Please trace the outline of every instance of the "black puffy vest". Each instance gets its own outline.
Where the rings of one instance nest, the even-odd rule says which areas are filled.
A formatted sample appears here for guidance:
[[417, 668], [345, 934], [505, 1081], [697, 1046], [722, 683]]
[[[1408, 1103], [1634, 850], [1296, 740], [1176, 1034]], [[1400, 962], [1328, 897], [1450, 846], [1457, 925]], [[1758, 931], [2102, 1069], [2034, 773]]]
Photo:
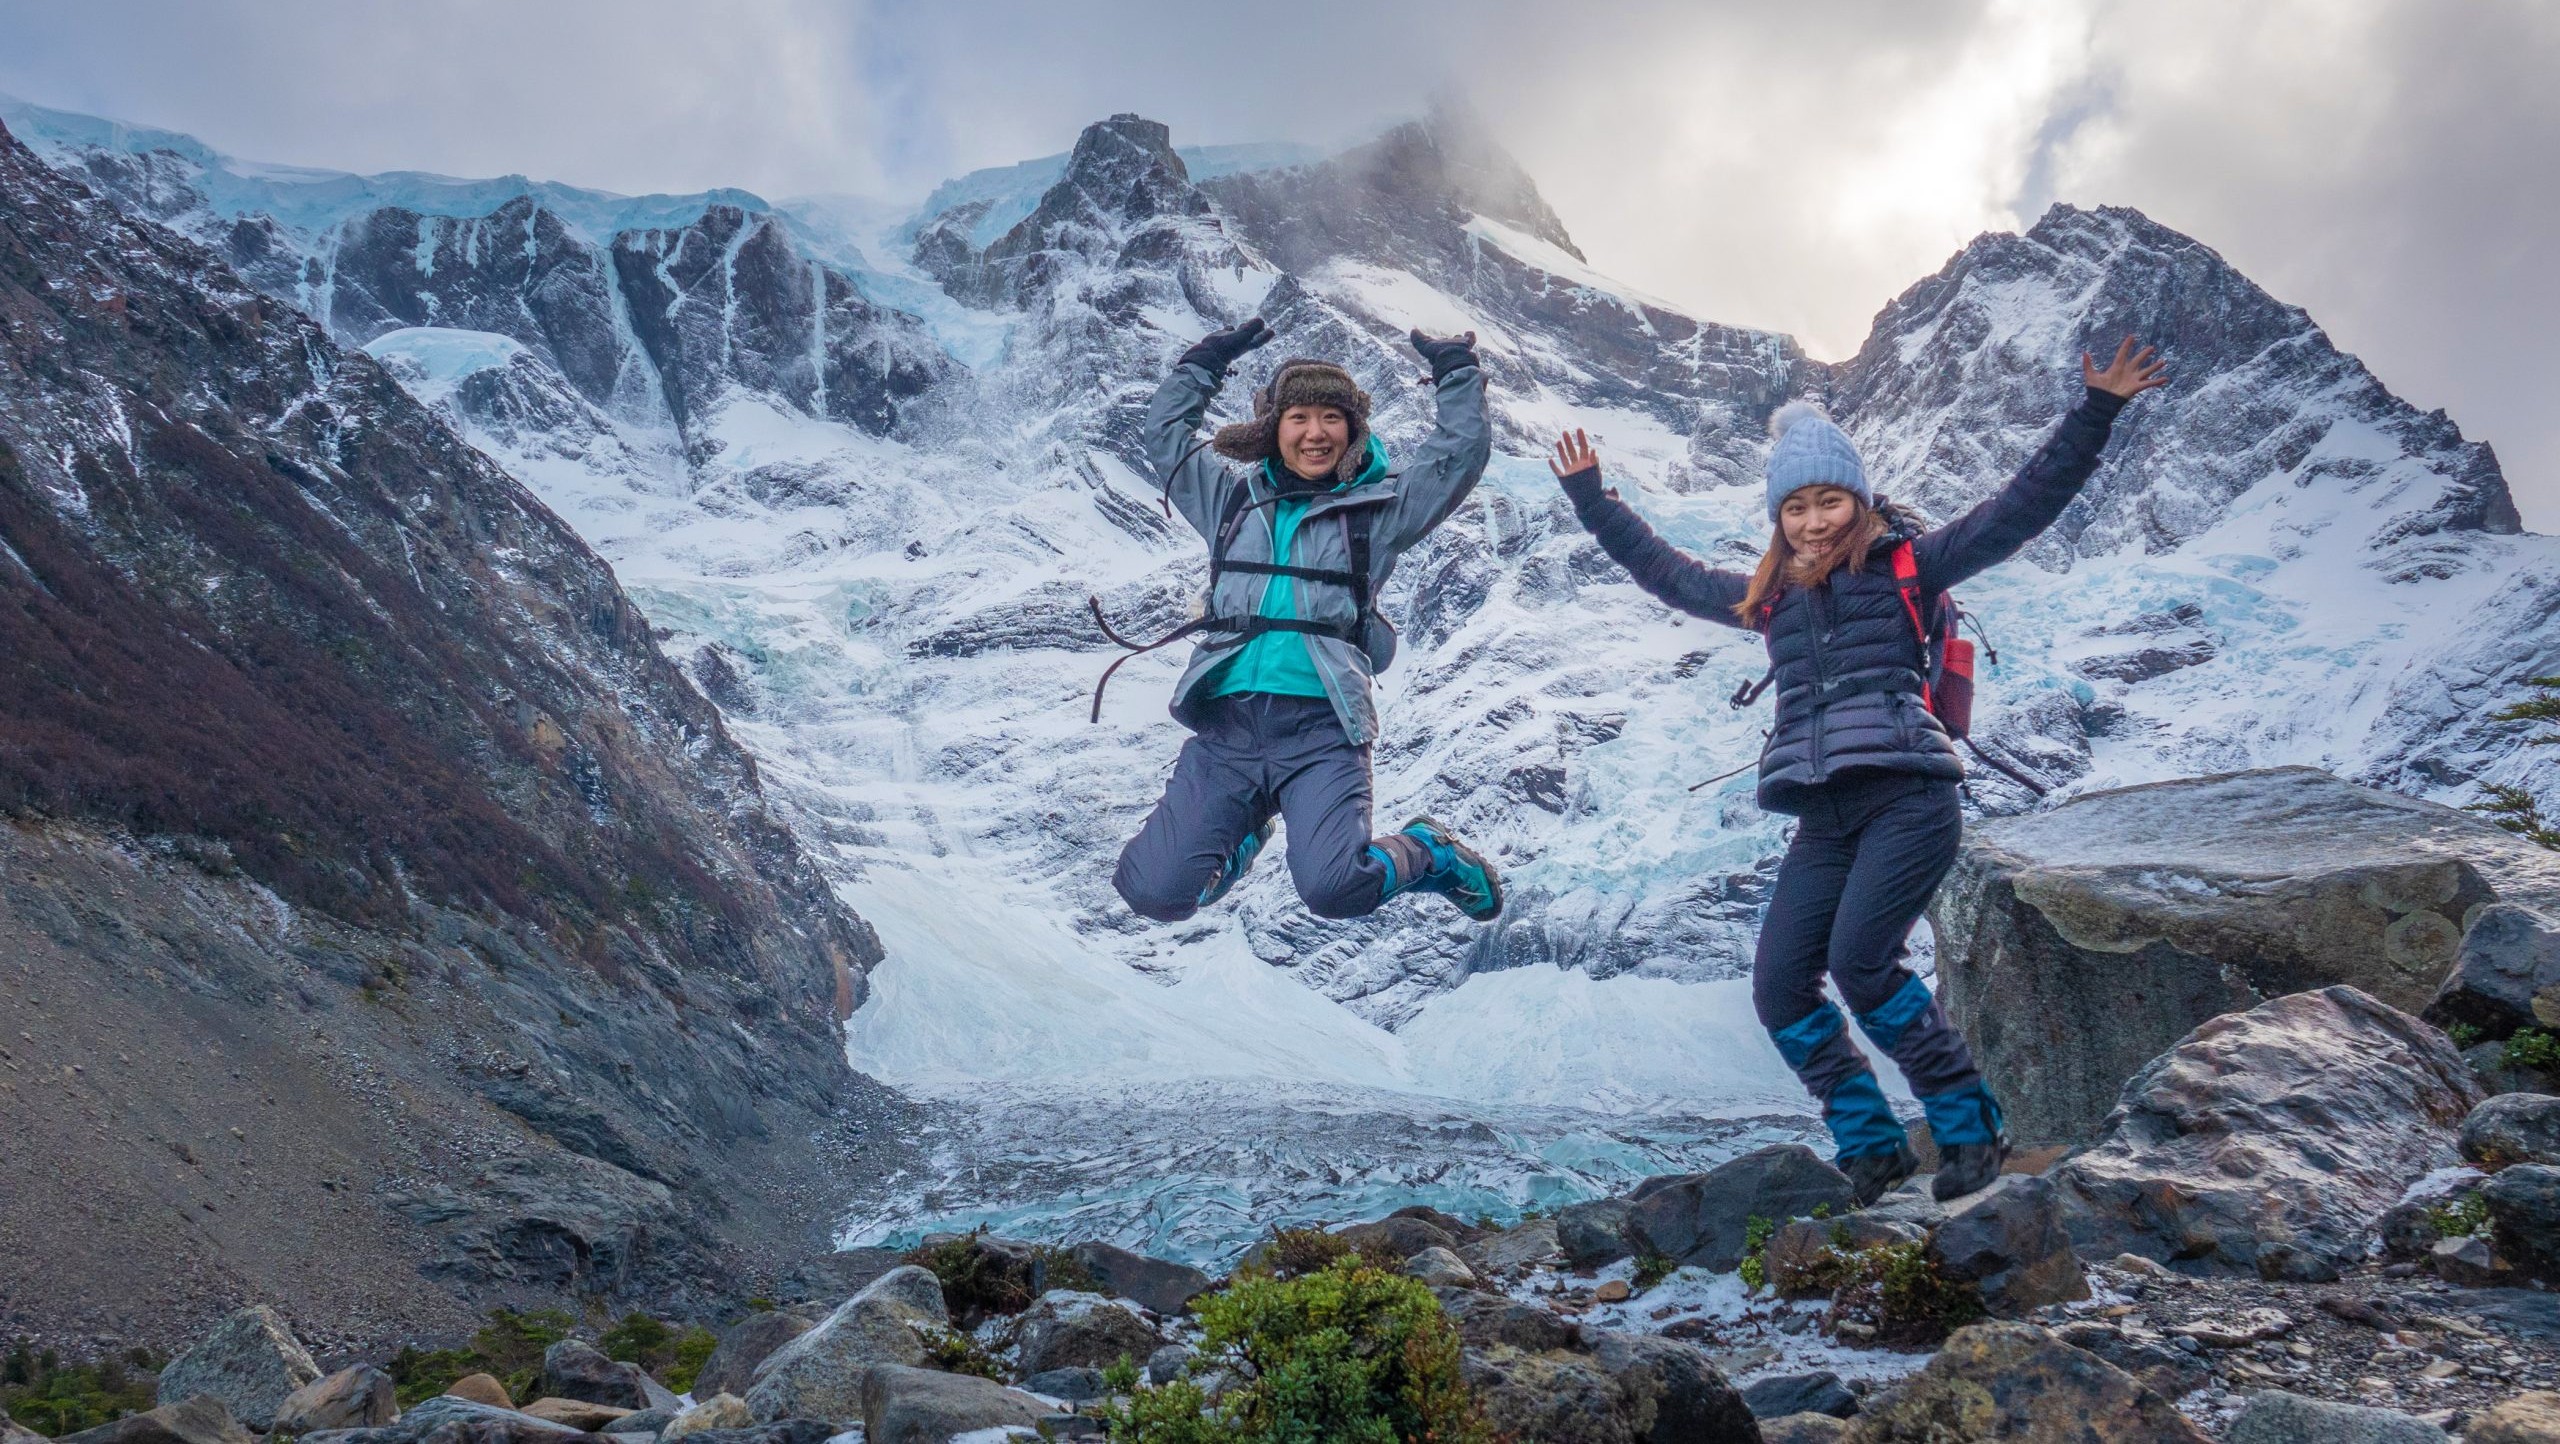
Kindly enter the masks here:
[[1777, 718], [1760, 763], [1758, 798], [1763, 809], [1788, 813], [1801, 811], [1801, 792], [1853, 769], [1870, 768], [1958, 780], [1966, 775], [1954, 742], [1922, 702], [1923, 649], [1892, 572], [1891, 554], [1901, 537], [1889, 535], [1877, 543], [1860, 567], [1839, 569], [1819, 587], [1785, 589], [1769, 613], [1766, 629]]

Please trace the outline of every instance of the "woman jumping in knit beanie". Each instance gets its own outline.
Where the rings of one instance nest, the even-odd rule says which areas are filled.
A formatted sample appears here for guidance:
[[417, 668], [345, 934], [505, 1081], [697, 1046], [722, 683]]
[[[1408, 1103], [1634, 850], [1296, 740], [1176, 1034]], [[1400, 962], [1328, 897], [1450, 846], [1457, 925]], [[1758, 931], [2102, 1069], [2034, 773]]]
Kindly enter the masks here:
[[1907, 934], [1958, 854], [1962, 763], [1948, 734], [1922, 702], [1926, 661], [1890, 559], [1908, 541], [1928, 616], [1935, 597], [2014, 554], [2061, 515], [2097, 466], [2115, 416], [2128, 399], [2165, 382], [2164, 366], [2128, 337], [2105, 370], [2083, 355], [2084, 398], [2022, 471], [1998, 492], [1947, 526], [1925, 531], [1873, 491], [1851, 440], [1814, 406], [1795, 402], [1777, 411], [1766, 469], [1771, 543], [1751, 575], [1709, 568], [1667, 544], [1602, 482], [1597, 457], [1579, 431], [1561, 438], [1551, 463], [1582, 524], [1643, 588], [1681, 612], [1764, 633], [1777, 695], [1777, 719], [1759, 765], [1759, 805], [1800, 818], [1774, 886], [1753, 965], [1754, 1008], [1786, 1061], [1818, 1102], [1862, 1207], [1913, 1175], [1918, 1158], [1821, 982], [1830, 975], [1870, 1041], [1896, 1060], [1920, 1101], [1942, 1159], [1933, 1190], [1942, 1201], [1981, 1189], [1997, 1175], [2008, 1151], [2000, 1109], [1928, 988], [1904, 966]]
[[1201, 640], [1173, 696], [1172, 715], [1191, 729], [1160, 801], [1120, 857], [1113, 883], [1133, 911], [1154, 921], [1182, 921], [1230, 892], [1272, 834], [1275, 815], [1286, 821], [1291, 878], [1311, 911], [1328, 918], [1362, 917], [1402, 891], [1438, 892], [1477, 922], [1497, 917], [1503, 902], [1498, 875], [1484, 859], [1427, 816], [1373, 838], [1370, 750], [1378, 728], [1371, 677], [1392, 659], [1395, 638], [1375, 602], [1398, 558], [1449, 516], [1479, 481], [1491, 451], [1475, 337], [1433, 338], [1414, 330], [1410, 341], [1432, 371], [1439, 426], [1399, 472], [1369, 430], [1370, 398], [1343, 367], [1312, 358], [1285, 360], [1256, 396], [1254, 417], [1192, 440], [1230, 365], [1274, 336], [1258, 317], [1206, 337], [1186, 351], [1150, 402], [1145, 435], [1172, 505], [1211, 545], [1207, 614], [1151, 646], [1192, 634]]

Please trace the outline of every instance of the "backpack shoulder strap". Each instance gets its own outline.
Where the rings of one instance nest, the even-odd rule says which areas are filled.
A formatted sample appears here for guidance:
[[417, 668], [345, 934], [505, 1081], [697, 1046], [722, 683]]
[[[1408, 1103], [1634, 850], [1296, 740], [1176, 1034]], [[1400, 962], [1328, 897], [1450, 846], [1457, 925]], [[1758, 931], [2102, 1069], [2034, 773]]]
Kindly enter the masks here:
[[1934, 712], [1935, 708], [1931, 674], [1932, 663], [1930, 650], [1935, 639], [1931, 628], [1921, 609], [1921, 591], [1913, 545], [1908, 539], [1897, 544], [1892, 554], [1891, 563], [1899, 594], [1915, 632], [1922, 656], [1920, 675], [1922, 685], [1921, 698], [1923, 707]]
[[1355, 605], [1355, 615], [1365, 618], [1371, 612], [1373, 604], [1371, 570], [1371, 537], [1375, 506], [1345, 508], [1344, 521]]

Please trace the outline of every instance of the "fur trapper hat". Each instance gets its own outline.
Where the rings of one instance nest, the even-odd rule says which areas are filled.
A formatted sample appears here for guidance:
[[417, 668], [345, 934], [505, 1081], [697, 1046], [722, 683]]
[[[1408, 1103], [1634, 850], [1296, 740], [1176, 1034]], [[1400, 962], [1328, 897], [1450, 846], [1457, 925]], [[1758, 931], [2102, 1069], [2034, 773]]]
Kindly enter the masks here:
[[1278, 430], [1280, 415], [1292, 406], [1329, 407], [1343, 412], [1350, 422], [1350, 436], [1335, 470], [1336, 484], [1353, 483], [1368, 465], [1371, 398], [1345, 369], [1328, 362], [1307, 358], [1293, 358], [1282, 363], [1271, 382], [1255, 394], [1253, 419], [1228, 425], [1215, 433], [1211, 444], [1218, 454], [1240, 462], [1279, 460]]

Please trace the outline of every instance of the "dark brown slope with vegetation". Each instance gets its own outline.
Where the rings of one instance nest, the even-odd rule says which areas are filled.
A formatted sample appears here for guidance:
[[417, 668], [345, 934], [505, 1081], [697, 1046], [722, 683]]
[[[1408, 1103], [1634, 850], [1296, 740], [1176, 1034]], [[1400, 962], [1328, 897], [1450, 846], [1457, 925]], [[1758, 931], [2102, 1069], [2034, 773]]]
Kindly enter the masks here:
[[511, 479], [457, 439], [377, 368], [180, 237], [122, 216], [0, 133], [0, 1117], [0, 1330], [169, 1339], [237, 1301], [279, 1301], [323, 1336], [454, 1324], [492, 1298], [729, 1292], [765, 1265], [822, 1245], [832, 1159], [883, 1103], [845, 1066], [836, 1024], [879, 951], [766, 810], [750, 760], [658, 647], [606, 566]]

